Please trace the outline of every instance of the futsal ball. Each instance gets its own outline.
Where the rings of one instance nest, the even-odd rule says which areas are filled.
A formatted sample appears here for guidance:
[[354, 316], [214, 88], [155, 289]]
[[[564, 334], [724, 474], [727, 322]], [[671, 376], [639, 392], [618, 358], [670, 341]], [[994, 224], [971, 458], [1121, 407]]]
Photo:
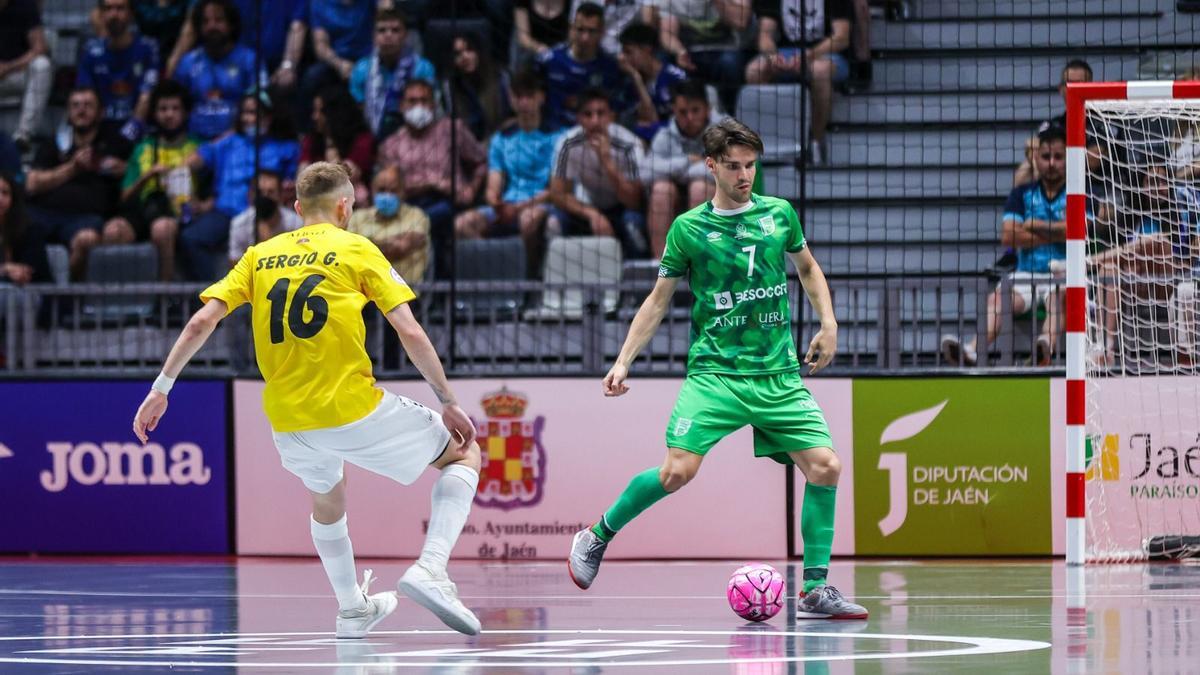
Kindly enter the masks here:
[[727, 588], [727, 596], [731, 609], [740, 617], [749, 621], [762, 621], [772, 618], [782, 609], [786, 600], [786, 583], [782, 575], [770, 565], [759, 563], [752, 563], [736, 569], [729, 580]]

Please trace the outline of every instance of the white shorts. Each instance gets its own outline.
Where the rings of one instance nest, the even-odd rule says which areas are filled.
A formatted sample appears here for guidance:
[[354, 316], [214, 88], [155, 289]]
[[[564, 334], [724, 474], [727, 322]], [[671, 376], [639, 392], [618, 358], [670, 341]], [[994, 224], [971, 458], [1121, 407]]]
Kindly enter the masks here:
[[412, 400], [385, 391], [378, 407], [364, 418], [342, 426], [299, 432], [274, 432], [273, 437], [284, 467], [302, 480], [310, 491], [320, 494], [328, 493], [343, 479], [343, 463], [347, 461], [354, 465], [406, 485], [415, 482], [428, 465], [437, 459], [447, 446], [450, 436], [439, 415], [432, 410]]
[[1021, 298], [1024, 304], [1024, 309], [1022, 313], [1036, 310], [1037, 306], [1044, 304], [1051, 291], [1063, 287], [1063, 279], [1057, 279], [1051, 274], [1024, 272], [1017, 271], [1010, 274], [1009, 278], [1012, 282], [1013, 293]]

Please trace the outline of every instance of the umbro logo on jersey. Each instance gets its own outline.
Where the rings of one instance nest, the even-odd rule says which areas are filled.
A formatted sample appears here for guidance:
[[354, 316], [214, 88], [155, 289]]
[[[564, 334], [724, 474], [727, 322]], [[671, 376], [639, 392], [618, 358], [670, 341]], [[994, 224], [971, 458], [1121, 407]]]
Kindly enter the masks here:
[[707, 239], [710, 241], [717, 241], [721, 236], [721, 232], [709, 232], [707, 235]]

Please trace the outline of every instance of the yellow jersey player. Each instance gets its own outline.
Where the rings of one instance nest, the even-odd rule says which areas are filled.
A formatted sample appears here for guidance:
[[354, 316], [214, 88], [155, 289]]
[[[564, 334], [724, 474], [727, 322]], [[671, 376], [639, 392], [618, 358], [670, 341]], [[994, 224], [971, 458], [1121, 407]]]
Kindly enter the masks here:
[[[457, 404], [433, 345], [407, 305], [416, 295], [370, 240], [343, 230], [354, 209], [354, 188], [343, 166], [320, 161], [303, 170], [298, 179], [296, 209], [305, 226], [249, 248], [227, 276], [200, 294], [204, 305], [187, 323], [133, 422], [133, 431], [144, 444], [164, 415], [174, 380], [227, 314], [243, 304], [251, 303], [257, 360], [266, 383], [262, 400], [284, 468], [298, 476], [312, 495], [311, 536], [339, 603], [335, 634], [340, 638], [361, 638], [398, 606], [394, 592], [368, 594], [372, 573], [367, 569], [359, 585], [345, 511], [344, 461], [409, 485], [430, 465], [442, 471], [432, 490], [432, 510], [422, 554], [397, 583], [400, 590], [459, 632], [475, 635], [481, 630], [479, 620], [459, 600], [445, 569], [449, 555], [466, 521], [478, 485], [480, 456], [472, 421]], [[443, 408], [440, 417], [425, 406], [377, 387], [364, 345], [365, 331], [361, 310], [367, 302], [374, 302], [395, 329], [409, 357], [434, 390]]]

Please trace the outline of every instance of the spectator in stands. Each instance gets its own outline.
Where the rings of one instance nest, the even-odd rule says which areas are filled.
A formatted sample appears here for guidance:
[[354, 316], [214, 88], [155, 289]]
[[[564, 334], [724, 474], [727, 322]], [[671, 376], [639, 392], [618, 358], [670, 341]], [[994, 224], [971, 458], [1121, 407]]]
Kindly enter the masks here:
[[126, 222], [110, 222], [104, 233], [103, 243], [125, 243], [150, 240], [158, 251], [160, 281], [174, 280], [175, 262], [175, 249], [180, 223], [196, 194], [195, 183], [186, 161], [199, 147], [198, 141], [187, 132], [191, 100], [186, 88], [172, 80], [163, 80], [151, 91], [149, 107], [151, 111], [154, 131], [142, 139], [130, 157], [122, 185], [122, 209]]
[[[651, 250], [653, 257], [662, 257], [668, 230], [673, 220], [681, 211], [703, 203], [711, 197], [713, 184], [704, 160], [704, 148], [702, 136], [708, 126], [720, 120], [710, 108], [704, 86], [694, 79], [675, 84], [673, 88], [673, 119], [655, 134], [647, 159], [646, 177], [650, 184], [650, 201], [647, 215]], [[686, 203], [680, 208], [680, 196], [686, 196]]]
[[12, 131], [13, 139], [22, 150], [28, 147], [43, 117], [51, 90], [52, 68], [42, 27], [39, 5], [36, 0], [0, 0], [0, 96], [22, 95], [21, 108], [16, 128]]
[[457, 115], [466, 121], [473, 134], [479, 139], [487, 139], [503, 122], [511, 117], [512, 111], [508, 95], [510, 79], [506, 70], [497, 67], [483, 52], [479, 39], [473, 32], [463, 32], [453, 38], [453, 64], [443, 86], [442, 99], [452, 109], [457, 110]]
[[181, 60], [173, 77], [190, 90], [194, 105], [190, 122], [192, 133], [204, 140], [213, 140], [234, 126], [238, 102], [241, 96], [256, 85], [265, 86], [266, 77], [262, 70], [255, 76], [257, 59], [252, 51], [237, 43], [240, 32], [240, 15], [230, 0], [200, 0], [193, 10], [191, 23], [193, 31], [201, 37], [201, 46], [188, 52]]
[[[1066, 129], [1066, 116], [1065, 112], [1048, 119], [1040, 124], [1037, 132], [1026, 141], [1024, 151], [1024, 158], [1017, 168], [1014, 174], [1014, 187], [1038, 180], [1037, 163], [1031, 160], [1037, 153], [1038, 135], [1053, 126]], [[1067, 63], [1062, 70], [1059, 88], [1059, 92], [1065, 104], [1067, 84], [1093, 81], [1093, 72], [1089, 64], [1085, 61], [1076, 59]]]
[[274, 171], [262, 170], [257, 176], [256, 189], [248, 191], [248, 207], [232, 219], [229, 232], [228, 260], [231, 269], [239, 261], [249, 247], [267, 240], [281, 233], [296, 230], [303, 226], [303, 220], [290, 205], [282, 205], [282, 180], [280, 174]]
[[806, 81], [812, 94], [812, 112], [810, 145], [808, 151], [808, 161], [816, 167], [827, 163], [826, 131], [831, 113], [833, 85], [844, 81], [849, 75], [849, 64], [840, 53], [849, 45], [851, 9], [849, 0], [826, 0], [809, 4], [807, 15], [799, 16], [799, 0], [755, 0], [755, 11], [759, 18], [757, 45], [759, 54], [746, 66], [747, 83], [791, 82]]
[[329, 85], [344, 83], [350, 79], [357, 63], [371, 55], [372, 49], [373, 16], [375, 9], [376, 0], [309, 0], [309, 7], [313, 49], [316, 60], [304, 73], [301, 84], [301, 95], [306, 105], [318, 91]]
[[10, 173], [0, 173], [0, 320], [4, 318], [6, 288], [52, 281], [45, 246], [45, 241], [40, 230], [28, 220], [24, 207], [24, 198], [21, 186]]
[[[227, 247], [231, 219], [243, 211], [255, 169], [275, 172], [283, 178], [285, 194], [298, 173], [299, 146], [288, 115], [274, 114], [271, 100], [265, 93], [245, 95], [241, 100], [235, 132], [201, 145], [187, 161], [193, 172], [206, 169], [212, 172], [213, 196], [182, 229], [179, 236], [179, 258], [187, 278], [199, 281], [213, 280], [220, 272], [217, 265], [220, 253]], [[255, 161], [256, 144], [258, 152], [257, 165]]]
[[500, 130], [492, 139], [488, 155], [488, 172], [484, 206], [462, 212], [455, 220], [457, 238], [466, 239], [519, 234], [524, 242], [529, 276], [536, 276], [536, 270], [540, 269], [545, 222], [549, 213], [547, 207], [550, 166], [545, 158], [553, 156], [561, 131], [552, 129], [543, 121], [542, 108], [545, 101], [544, 85], [536, 73], [526, 72], [515, 76], [511, 88], [516, 115], [515, 122]]
[[408, 82], [419, 79], [431, 83], [435, 83], [435, 72], [432, 64], [407, 46], [407, 19], [397, 11], [383, 10], [376, 17], [374, 32], [374, 52], [356, 62], [350, 75], [350, 91], [356, 101], [362, 104], [369, 128], [377, 138], [384, 138], [394, 132], [402, 123], [401, 98]]
[[429, 261], [430, 219], [420, 208], [404, 202], [403, 196], [405, 190], [401, 172], [394, 167], [385, 167], [377, 173], [372, 184], [373, 204], [372, 208], [355, 209], [346, 230], [365, 236], [377, 245], [399, 275], [409, 283], [417, 283], [424, 279]]
[[98, 6], [105, 29], [105, 37], [90, 38], [83, 46], [77, 69], [77, 86], [96, 88], [100, 96], [105, 118], [114, 123], [123, 125], [122, 132], [131, 143], [140, 139], [143, 124], [147, 118], [150, 92], [158, 80], [159, 56], [156, 42], [137, 33], [133, 26], [129, 0], [99, 0]]
[[126, 159], [130, 153], [130, 145], [115, 125], [105, 123], [99, 97], [93, 88], [76, 88], [68, 95], [66, 120], [72, 131], [61, 147], [57, 139], [46, 138], [37, 146], [26, 186], [32, 201], [28, 211], [32, 220], [45, 228], [50, 241], [64, 244], [70, 249], [70, 267], [74, 278], [81, 279], [86, 267], [87, 254], [100, 240], [101, 229], [130, 227], [121, 216], [105, 225], [117, 212], [120, 181], [126, 170]]
[[310, 132], [301, 139], [300, 166], [301, 171], [310, 164], [319, 161], [329, 161], [343, 164], [347, 169], [355, 187], [356, 199], [365, 203], [370, 195], [367, 188], [375, 162], [375, 142], [356, 103], [345, 88], [335, 85], [322, 90], [313, 103]]
[[659, 55], [659, 45], [658, 32], [650, 25], [635, 23], [628, 26], [620, 36], [620, 53], [617, 61], [631, 83], [637, 99], [637, 121], [633, 131], [646, 141], [653, 139], [655, 133], [670, 117], [672, 111], [671, 92], [673, 85], [687, 79], [687, 74], [676, 65], [663, 61]]
[[423, 79], [409, 80], [404, 90], [401, 106], [405, 124], [384, 142], [380, 148], [378, 163], [381, 168], [390, 166], [398, 168], [405, 177], [403, 200], [424, 210], [430, 219], [436, 257], [435, 268], [441, 274], [449, 274], [453, 205], [470, 206], [482, 187], [487, 169], [485, 148], [472, 134], [461, 119], [456, 121], [458, 157], [450, 157], [451, 119], [436, 114], [433, 87]]
[[[626, 81], [615, 58], [599, 49], [604, 29], [604, 11], [598, 4], [587, 2], [580, 5], [571, 24], [568, 42], [561, 44], [542, 54], [539, 60], [542, 76], [547, 85], [547, 115], [552, 124], [565, 127], [575, 124], [575, 112], [580, 103], [578, 99], [580, 92], [589, 87], [599, 87], [619, 97], [626, 87]], [[618, 98], [618, 113], [628, 107], [624, 99]]]
[[645, 257], [648, 252], [645, 230], [645, 220], [641, 212], [643, 190], [638, 168], [645, 162], [641, 141], [631, 132], [615, 123], [608, 92], [591, 87], [579, 95], [579, 125], [567, 131], [557, 144], [549, 187], [549, 199], [559, 212], [553, 216], [561, 233], [619, 237], [626, 258]]
[[1104, 331], [1103, 351], [1088, 356], [1095, 365], [1105, 366], [1113, 364], [1117, 339], [1118, 313], [1122, 311], [1122, 296], [1134, 298], [1135, 303], [1167, 300], [1175, 289], [1173, 278], [1183, 278], [1196, 261], [1198, 226], [1200, 222], [1200, 201], [1194, 188], [1174, 184], [1168, 166], [1155, 165], [1140, 169], [1139, 189], [1133, 192], [1127, 212], [1132, 218], [1118, 226], [1118, 245], [1088, 257], [1089, 278], [1099, 280], [1095, 301]]
[[[605, 53], [616, 54], [621, 52], [620, 36], [629, 25], [638, 22], [641, 12], [640, 8], [641, 0], [605, 0], [594, 3], [603, 6], [605, 31], [600, 46]], [[573, 0], [572, 17], [581, 5], [592, 0]]]
[[[284, 89], [294, 87], [297, 67], [302, 54], [307, 31], [308, 13], [308, 0], [233, 0], [242, 23], [238, 43], [260, 56], [262, 68], [271, 73], [271, 82]], [[171, 38], [171, 51], [162, 52], [169, 55], [166, 73], [172, 75], [184, 55], [195, 46], [196, 37], [191, 20], [184, 22]], [[141, 5], [164, 5], [160, 11], [176, 12], [174, 7], [182, 5], [184, 15], [191, 17], [187, 7], [196, 0], [136, 0]], [[261, 36], [256, 21], [261, 13], [262, 23]]]
[[530, 57], [536, 59], [549, 52], [552, 47], [567, 40], [570, 26], [571, 8], [568, 0], [513, 0], [514, 23], [517, 40], [523, 61]]
[[719, 3], [700, 0], [645, 0], [642, 11], [642, 21], [658, 28], [662, 47], [682, 69], [692, 74], [701, 76], [718, 87], [722, 104], [726, 110], [733, 110], [737, 91], [743, 80], [744, 58], [739, 36], [749, 25], [752, 17], [750, 0], [725, 0]]
[[[1035, 344], [1034, 364], [1048, 366], [1062, 327], [1063, 295], [1051, 281], [1052, 264], [1066, 259], [1065, 131], [1060, 127], [1052, 126], [1039, 135], [1036, 161], [1039, 180], [1013, 189], [1004, 208], [1001, 243], [1017, 250], [1017, 268], [1009, 277], [1012, 282], [1012, 310], [1015, 315], [1036, 311], [1040, 303], [1046, 308], [1046, 318]], [[975, 341], [964, 348], [958, 338], [944, 335], [941, 346], [945, 360], [954, 365], [975, 365], [979, 356]], [[1000, 285], [988, 298], [986, 342], [983, 351], [994, 341], [1000, 329], [1002, 300]]]
[[[188, 26], [189, 10], [195, 0], [131, 0], [132, 18], [139, 34], [149, 38], [155, 42], [160, 61], [158, 65], [161, 73], [165, 74], [173, 72], [174, 68], [187, 49], [180, 51], [175, 59], [175, 49], [182, 33], [192, 34]], [[90, 21], [93, 33], [98, 38], [105, 39], [110, 38], [101, 2], [90, 11]], [[189, 42], [188, 49], [193, 46]]]

